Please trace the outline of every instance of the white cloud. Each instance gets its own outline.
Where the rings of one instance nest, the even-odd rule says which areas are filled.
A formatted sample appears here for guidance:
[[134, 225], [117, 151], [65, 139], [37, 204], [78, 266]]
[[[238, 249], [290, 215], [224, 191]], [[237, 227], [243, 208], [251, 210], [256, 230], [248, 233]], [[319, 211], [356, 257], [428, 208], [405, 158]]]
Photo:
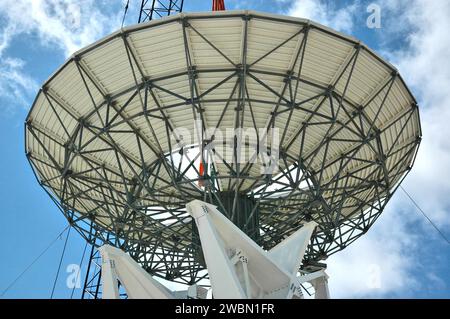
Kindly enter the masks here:
[[9, 31], [9, 35], [8, 40], [13, 35], [37, 33], [42, 43], [46, 44], [55, 45], [64, 51], [67, 56], [80, 48], [93, 42], [102, 36], [120, 27], [121, 10], [117, 10], [114, 14], [103, 13], [100, 7], [102, 1], [88, 0], [2, 0], [0, 3], [0, 14], [6, 18]]
[[[293, 3], [292, 7], [288, 11], [288, 15], [309, 19], [330, 27], [339, 31], [350, 33], [354, 26], [354, 16], [359, 7], [359, 1], [355, 1], [353, 4], [339, 9], [334, 6], [335, 2], [331, 1], [313, 0], [298, 0]], [[285, 0], [277, 0], [281, 2]]]
[[[448, 60], [450, 53], [450, 38], [447, 33], [450, 28], [450, 2], [446, 0], [429, 1], [425, 0], [383, 0], [376, 3], [380, 5], [383, 22], [379, 40], [381, 46], [385, 46], [382, 53], [397, 67], [419, 101], [423, 135], [423, 139], [414, 168], [404, 183], [405, 187], [430, 217], [448, 233], [450, 222], [449, 214], [450, 198], [450, 128], [448, 124], [450, 117], [450, 68]], [[378, 221], [368, 233], [345, 250], [334, 255], [328, 259], [330, 289], [333, 297], [350, 298], [354, 297], [411, 296], [411, 292], [425, 289], [436, 284], [443, 285], [439, 274], [427, 273], [421, 278], [414, 277], [414, 273], [422, 265], [419, 255], [423, 245], [431, 234], [436, 234], [435, 230], [417, 213], [408, 198], [399, 190]], [[320, 0], [296, 0], [288, 12], [292, 15], [308, 18], [341, 31], [350, 32], [353, 28], [357, 9], [364, 15], [366, 10], [358, 3], [347, 8], [335, 8]], [[375, 289], [369, 284], [378, 270], [380, 271], [380, 287]], [[403, 44], [399, 49], [398, 43]]]
[[[426, 1], [422, 0], [410, 1], [397, 0], [381, 2], [382, 13], [387, 30], [383, 30], [386, 36], [395, 37], [398, 31], [410, 30], [406, 47], [385, 52], [392, 62], [397, 66], [419, 101], [423, 134], [423, 141], [413, 170], [404, 185], [428, 215], [442, 228], [450, 225], [449, 211], [450, 199], [448, 195], [450, 191], [450, 127], [448, 123], [450, 116], [448, 104], [450, 100], [450, 68], [447, 61], [450, 54], [450, 39], [447, 34], [450, 29], [450, 2], [445, 0], [435, 1]], [[373, 231], [346, 251], [330, 260], [331, 272], [335, 271], [339, 279], [339, 268], [349, 263], [353, 266], [347, 268], [354, 278], [355, 273], [361, 275], [361, 268], [374, 258], [382, 262], [383, 272], [387, 285], [382, 285], [379, 293], [383, 294], [396, 292], [400, 294], [410, 289], [415, 290], [426, 289], [429, 281], [440, 282], [439, 274], [429, 274], [418, 282], [411, 282], [412, 273], [420, 264], [418, 248], [414, 243], [414, 231], [406, 227], [407, 223], [411, 223], [416, 231], [421, 227], [426, 228], [428, 232], [434, 232], [430, 225], [423, 225], [424, 219], [417, 220], [415, 209], [403, 194], [398, 192], [395, 203], [390, 203], [390, 208], [375, 226]], [[367, 289], [359, 283], [355, 282], [352, 290], [343, 291], [343, 283], [338, 279], [335, 283], [337, 295], [355, 296], [360, 295], [377, 296], [379, 292]], [[398, 214], [402, 219], [388, 221]], [[371, 251], [370, 256], [363, 256], [366, 251]], [[427, 241], [415, 239], [422, 244]], [[341, 268], [341, 275], [346, 270]], [[391, 228], [395, 223], [396, 229]]]
[[2, 98], [3, 106], [3, 110], [10, 114], [14, 112], [16, 104], [26, 108], [32, 98], [32, 94], [38, 90], [38, 86], [35, 80], [30, 77], [23, 71], [24, 63], [22, 60], [13, 58], [0, 58], [0, 72], [1, 76], [0, 81], [0, 97]]
[[411, 232], [410, 225], [418, 220], [418, 215], [409, 209], [402, 209], [402, 205], [404, 206], [402, 194], [398, 193], [395, 201], [391, 202], [371, 230], [363, 237], [359, 239], [348, 248], [330, 257], [327, 262], [331, 294], [333, 298], [351, 298], [382, 297], [388, 294], [400, 297], [404, 296], [407, 290], [418, 290], [421, 284], [412, 274], [416, 269], [417, 264], [416, 255], [419, 245], [423, 240], [417, 232]]
[[26, 72], [23, 60], [11, 56], [7, 54], [13, 40], [24, 35], [36, 35], [40, 41], [29, 45], [41, 45], [51, 49], [55, 48], [67, 57], [78, 49], [91, 43], [114, 30], [119, 28], [122, 14], [121, 10], [117, 10], [112, 14], [101, 11], [102, 2], [105, 7], [112, 6], [109, 2], [90, 0], [1, 0], [0, 5], [0, 15], [3, 25], [0, 31], [0, 71], [2, 75], [0, 79], [0, 96], [2, 103], [2, 110], [13, 111], [15, 106], [19, 105], [28, 108], [38, 87], [36, 81]]
[[450, 150], [450, 127], [449, 123], [450, 115], [450, 65], [448, 59], [450, 55], [450, 38], [447, 33], [450, 28], [450, 2], [445, 0], [432, 1], [418, 0], [411, 2], [396, 0], [406, 5], [392, 12], [395, 14], [401, 14], [409, 16], [407, 20], [415, 31], [408, 37], [409, 47], [390, 53], [390, 60], [399, 67], [400, 72], [416, 94], [419, 101], [423, 132], [423, 140], [414, 170], [406, 183], [407, 187], [426, 212], [442, 227], [450, 226], [450, 221], [448, 209], [450, 205]]

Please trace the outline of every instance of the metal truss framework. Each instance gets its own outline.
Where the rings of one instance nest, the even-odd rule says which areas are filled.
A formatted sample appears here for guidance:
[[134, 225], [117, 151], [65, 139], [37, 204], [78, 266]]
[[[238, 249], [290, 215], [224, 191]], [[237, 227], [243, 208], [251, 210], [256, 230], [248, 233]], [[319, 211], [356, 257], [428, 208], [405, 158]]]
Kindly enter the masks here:
[[81, 299], [101, 299], [102, 290], [101, 287], [101, 257], [99, 251], [92, 244], [85, 277]]
[[[102, 240], [98, 240], [96, 244], [92, 244], [83, 285], [81, 299], [102, 299], [103, 294], [102, 275], [102, 258], [100, 252], [97, 248], [101, 246], [103, 242]], [[127, 299], [128, 297], [126, 291], [122, 288], [119, 282], [119, 293], [121, 299]], [[98, 237], [101, 238], [101, 236]]]
[[168, 16], [182, 12], [183, 8], [184, 0], [142, 0], [140, 10], [139, 18], [137, 23], [144, 23], [142, 22], [152, 21], [153, 19]]
[[[319, 224], [308, 246], [302, 269], [313, 269], [329, 256], [343, 249], [368, 231], [379, 216], [397, 188], [412, 166], [421, 138], [420, 132], [414, 140], [397, 143], [387, 151], [383, 148], [380, 136], [391, 126], [401, 122], [404, 130], [410, 121], [418, 121], [418, 108], [415, 103], [393, 121], [384, 127], [376, 127], [376, 119], [366, 115], [365, 107], [377, 97], [382, 95], [381, 110], [398, 75], [393, 69], [391, 77], [365, 105], [356, 105], [346, 98], [346, 89], [352, 80], [352, 74], [363, 46], [357, 45], [332, 86], [324, 86], [301, 77], [304, 51], [312, 25], [303, 25], [292, 38], [302, 35], [303, 39], [296, 55], [299, 67], [282, 73], [258, 68], [258, 63], [246, 64], [245, 45], [242, 54], [245, 63], [236, 64], [184, 18], [180, 18], [184, 32], [187, 71], [158, 78], [146, 79], [124, 33], [123, 37], [131, 71], [137, 75], [135, 85], [114, 96], [104, 95], [104, 102], [95, 106], [90, 115], [78, 120], [77, 128], [67, 134], [67, 142], [63, 144], [28, 119], [26, 123], [26, 131], [38, 140], [46, 138], [64, 146], [66, 150], [66, 163], [62, 168], [47, 149], [48, 162], [28, 151], [27, 157], [40, 183], [71, 223], [87, 241], [96, 246], [107, 244], [118, 247], [127, 252], [152, 275], [176, 282], [191, 285], [208, 278], [195, 225], [187, 216], [185, 204], [195, 198], [218, 205], [226, 217], [234, 221], [239, 213], [236, 208], [243, 195], [254, 202], [240, 226], [246, 233], [253, 215], [258, 214], [258, 232], [251, 236], [259, 245], [268, 250], [311, 220]], [[165, 122], [167, 139], [172, 141], [174, 126], [166, 111], [170, 109], [191, 107], [194, 119], [201, 121], [203, 130], [207, 127], [203, 105], [210, 102], [222, 103], [224, 108], [215, 128], [217, 129], [225, 113], [234, 111], [236, 127], [241, 127], [244, 116], [252, 118], [257, 111], [251, 106], [255, 103], [275, 106], [265, 128], [269, 132], [281, 115], [289, 114], [281, 136], [280, 162], [281, 172], [273, 175], [265, 174], [255, 177], [248, 174], [254, 163], [241, 164], [222, 160], [228, 170], [219, 172], [209, 159], [217, 155], [212, 145], [205, 155], [194, 149], [212, 144], [210, 139], [202, 137], [201, 145], [177, 148], [173, 145], [172, 152], [166, 153], [155, 147], [132, 123], [137, 118], [153, 118]], [[222, 69], [197, 69], [190, 59], [188, 39], [186, 35], [187, 31], [196, 33], [219, 54], [230, 62], [230, 66]], [[127, 133], [136, 140], [141, 149], [138, 160], [122, 149], [114, 140], [115, 133]], [[322, 126], [327, 131], [313, 152], [305, 153], [303, 145], [309, 127]], [[328, 147], [336, 141], [345, 142], [352, 146], [342, 151], [341, 156], [322, 162], [321, 167], [312, 169], [312, 162], [320, 156], [327, 158]], [[182, 96], [159, 83], [169, 79], [180, 80], [185, 76], [189, 77], [190, 96]], [[50, 180], [41, 177], [45, 175], [36, 163], [59, 169], [63, 189], [54, 189]], [[296, 99], [297, 91], [304, 87], [312, 87], [321, 91], [313, 99], [316, 103], [313, 109], [302, 107], [308, 101]], [[114, 151], [119, 170], [107, 167], [89, 154]], [[217, 75], [221, 80], [201, 94], [196, 79], [204, 73]], [[245, 88], [249, 80], [258, 84], [271, 98], [256, 101]], [[97, 83], [78, 61], [78, 70], [89, 95]], [[259, 77], [263, 74], [283, 79], [285, 86], [278, 93]], [[61, 101], [44, 88], [43, 93], [56, 114], [66, 109]], [[123, 112], [129, 103], [142, 97], [143, 110], [128, 117]], [[228, 81], [235, 84], [228, 98], [217, 100], [215, 91]], [[306, 112], [310, 115], [300, 128], [291, 124], [291, 118], [296, 111]], [[88, 164], [89, 170], [81, 172], [70, 171], [71, 163], [77, 158]], [[164, 92], [178, 100], [174, 103], [164, 106], [158, 101], [157, 92]], [[221, 194], [223, 185], [234, 194], [232, 205], [223, 205]], [[159, 156], [153, 163], [146, 163], [142, 155], [144, 145]], [[80, 213], [84, 199], [95, 200], [98, 208]], [[98, 139], [108, 144], [108, 149], [91, 150], [88, 146]], [[322, 173], [327, 167], [338, 164], [339, 168], [336, 174], [326, 179]], [[359, 158], [357, 154], [364, 147], [374, 154], [370, 159]], [[274, 48], [261, 56], [262, 60], [285, 45], [286, 41], [280, 41]], [[195, 165], [199, 158], [208, 168], [202, 175]], [[403, 154], [395, 165], [386, 165], [389, 159], [399, 153]], [[342, 141], [338, 134], [344, 130], [350, 132], [353, 137]], [[133, 169], [134, 177], [130, 178], [123, 173], [123, 165]], [[335, 88], [339, 81], [345, 81], [345, 90], [339, 94]], [[100, 127], [90, 124], [97, 116], [104, 125]], [[300, 152], [294, 154], [290, 151], [294, 143], [298, 143]], [[370, 174], [363, 179], [357, 175], [363, 170], [370, 170]], [[101, 193], [102, 200], [92, 198], [90, 192]], [[100, 221], [100, 217], [110, 219], [112, 225], [106, 225]], [[295, 131], [294, 137], [287, 140], [287, 131]], [[125, 132], [116, 128], [125, 124], [129, 127]], [[126, 97], [126, 102], [120, 105], [114, 101]], [[87, 142], [83, 137], [84, 133], [93, 136]], [[158, 106], [147, 108], [150, 100]], [[242, 14], [243, 20], [248, 21], [250, 17]], [[180, 160], [174, 160], [174, 154], [179, 154]], [[244, 182], [250, 182], [250, 186], [243, 187]]]

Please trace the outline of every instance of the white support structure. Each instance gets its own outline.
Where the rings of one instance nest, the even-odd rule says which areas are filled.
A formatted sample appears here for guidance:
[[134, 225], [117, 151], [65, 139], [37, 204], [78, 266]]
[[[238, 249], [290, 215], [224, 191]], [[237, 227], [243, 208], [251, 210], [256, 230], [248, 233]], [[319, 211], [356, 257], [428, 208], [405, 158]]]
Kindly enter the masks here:
[[328, 286], [328, 277], [325, 273], [323, 276], [318, 277], [310, 282], [313, 286], [315, 290], [315, 299], [329, 299], [330, 297]]
[[[329, 294], [326, 273], [322, 270], [297, 276], [299, 268], [311, 236], [317, 224], [313, 222], [309, 222], [269, 251], [265, 251], [221, 213], [212, 205], [195, 199], [187, 205], [187, 210], [195, 220], [198, 230], [214, 297], [218, 299], [254, 299], [271, 298], [282, 299], [303, 298], [301, 287], [303, 283], [309, 282], [315, 288], [315, 298], [329, 298]], [[119, 281], [126, 291], [129, 299], [137, 299], [206, 298], [206, 289], [193, 285], [186, 291], [172, 292], [159, 282], [154, 279], [137, 263], [130, 256], [119, 249], [111, 246], [106, 245], [99, 248], [102, 258], [103, 299], [116, 299], [120, 298], [118, 286]]]
[[133, 299], [174, 299], [173, 293], [160, 283], [154, 279], [129, 256], [120, 249], [107, 245], [98, 248], [102, 257], [102, 299], [119, 299], [118, 280], [126, 290], [128, 298]]
[[129, 299], [206, 299], [207, 291], [205, 288], [195, 285], [190, 286], [187, 291], [171, 291], [162, 284], [154, 279], [136, 262], [127, 254], [117, 248], [107, 245], [98, 248], [102, 258], [102, 273], [101, 277], [103, 286], [102, 291], [102, 299], [119, 299], [120, 297], [118, 286], [119, 281], [124, 288]]
[[296, 298], [303, 298], [301, 290], [301, 283], [309, 282], [316, 288], [316, 297], [328, 298], [327, 276], [323, 270], [297, 277], [298, 270], [304, 255], [311, 236], [317, 224], [313, 222], [308, 223], [269, 251], [265, 251], [221, 213], [217, 209], [214, 205], [197, 200], [187, 203], [187, 210], [195, 220], [200, 237], [202, 248], [208, 271], [214, 298], [222, 299], [273, 298], [287, 299]]

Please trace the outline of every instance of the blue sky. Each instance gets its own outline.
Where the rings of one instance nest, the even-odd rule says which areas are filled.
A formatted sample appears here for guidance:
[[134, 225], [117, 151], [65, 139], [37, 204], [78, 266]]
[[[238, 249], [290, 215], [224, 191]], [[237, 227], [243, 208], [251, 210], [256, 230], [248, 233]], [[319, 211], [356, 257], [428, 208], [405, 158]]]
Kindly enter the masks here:
[[[51, 0], [2, 0], [0, 4], [0, 141], [3, 154], [0, 158], [1, 175], [0, 180], [0, 290], [5, 289], [16, 277], [66, 226], [66, 220], [35, 180], [24, 153], [23, 122], [40, 85], [75, 50], [119, 28], [123, 12], [123, 1], [69, 0], [65, 1]], [[450, 55], [450, 3], [445, 0], [399, 0], [375, 2], [381, 10], [381, 29], [369, 29], [366, 24], [370, 1], [280, 0], [265, 1], [227, 0], [227, 9], [250, 9], [306, 17], [357, 37], [397, 66], [419, 101], [424, 138], [415, 167], [404, 183], [405, 187], [437, 225], [450, 237], [450, 147], [449, 106], [450, 66], [447, 60]], [[331, 294], [336, 297], [450, 298], [450, 247], [414, 208], [406, 196], [399, 190], [381, 217], [366, 236], [328, 260]], [[49, 298], [64, 242], [64, 235], [4, 296], [4, 298]], [[72, 231], [55, 293], [55, 298], [69, 298], [71, 291], [66, 285], [68, 264], [78, 264], [85, 244], [76, 232]], [[210, 1], [186, 0], [185, 11], [210, 11]], [[133, 24], [137, 19], [137, 1], [131, 0], [131, 5], [125, 24]], [[75, 297], [80, 296], [80, 290], [75, 290]], [[23, 20], [24, 11], [30, 16]], [[84, 278], [85, 264], [82, 268]]]

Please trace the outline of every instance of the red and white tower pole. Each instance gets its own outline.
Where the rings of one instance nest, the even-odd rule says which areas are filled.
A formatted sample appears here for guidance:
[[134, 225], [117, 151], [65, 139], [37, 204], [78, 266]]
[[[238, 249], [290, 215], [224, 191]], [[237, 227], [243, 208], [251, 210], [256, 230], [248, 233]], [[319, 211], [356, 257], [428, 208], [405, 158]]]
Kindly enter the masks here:
[[224, 0], [213, 0], [212, 9], [212, 11], [221, 11], [225, 10], [225, 5]]

